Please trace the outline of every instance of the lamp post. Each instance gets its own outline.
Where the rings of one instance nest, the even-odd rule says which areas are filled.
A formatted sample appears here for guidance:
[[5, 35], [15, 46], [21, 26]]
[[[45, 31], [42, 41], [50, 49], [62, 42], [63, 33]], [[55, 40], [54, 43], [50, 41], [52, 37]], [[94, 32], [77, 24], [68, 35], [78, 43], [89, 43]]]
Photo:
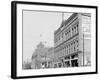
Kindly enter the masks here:
[[45, 69], [47, 65], [46, 62], [46, 51], [45, 53]]

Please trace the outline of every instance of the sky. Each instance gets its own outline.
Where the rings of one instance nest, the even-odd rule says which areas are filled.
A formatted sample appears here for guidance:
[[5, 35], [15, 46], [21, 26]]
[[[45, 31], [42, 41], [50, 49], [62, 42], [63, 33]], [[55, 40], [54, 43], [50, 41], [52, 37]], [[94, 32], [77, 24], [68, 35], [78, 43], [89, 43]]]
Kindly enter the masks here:
[[[28, 11], [24, 10], [23, 13], [23, 61], [25, 61], [30, 60], [33, 53], [36, 48], [37, 45], [41, 42], [45, 43], [45, 46], [49, 47], [53, 47], [54, 45], [54, 31], [58, 29], [59, 28], [62, 21], [62, 13], [54, 12], [48, 12], [44, 11], [46, 12], [40, 11]], [[64, 13], [64, 20], [67, 19], [68, 19], [68, 17], [73, 13]]]

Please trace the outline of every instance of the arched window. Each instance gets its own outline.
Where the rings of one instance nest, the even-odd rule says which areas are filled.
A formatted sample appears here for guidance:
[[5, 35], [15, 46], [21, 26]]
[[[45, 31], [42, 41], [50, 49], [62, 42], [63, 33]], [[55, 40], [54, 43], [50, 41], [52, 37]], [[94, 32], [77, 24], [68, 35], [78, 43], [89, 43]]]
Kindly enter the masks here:
[[74, 26], [74, 34], [76, 34], [76, 26]]
[[62, 56], [64, 56], [64, 48], [62, 48]]
[[70, 45], [71, 49], [71, 53], [73, 53], [72, 48], [72, 41], [71, 43], [71, 47]]
[[64, 33], [62, 31], [62, 39], [64, 37]]
[[66, 36], [66, 41], [68, 38], [68, 32], [67, 30], [65, 34]]
[[72, 37], [74, 34], [73, 35], [74, 31], [73, 27], [72, 26]]
[[66, 47], [64, 47], [64, 57], [66, 54]]
[[67, 45], [67, 54], [69, 54], [69, 45]]
[[69, 38], [69, 31], [67, 31], [67, 41]]
[[77, 52], [79, 48], [78, 49], [79, 45], [79, 42], [77, 38], [76, 41], [76, 46]]
[[78, 22], [76, 28], [77, 26], [77, 34], [79, 31], [78, 27], [79, 29], [79, 25]]
[[69, 31], [68, 29], [67, 35], [68, 39], [67, 37], [67, 41], [69, 38]]
[[74, 27], [73, 25], [73, 37], [75, 33]]
[[69, 27], [69, 39], [71, 36], [71, 32]]
[[76, 49], [75, 44], [75, 39], [74, 42], [74, 53]]

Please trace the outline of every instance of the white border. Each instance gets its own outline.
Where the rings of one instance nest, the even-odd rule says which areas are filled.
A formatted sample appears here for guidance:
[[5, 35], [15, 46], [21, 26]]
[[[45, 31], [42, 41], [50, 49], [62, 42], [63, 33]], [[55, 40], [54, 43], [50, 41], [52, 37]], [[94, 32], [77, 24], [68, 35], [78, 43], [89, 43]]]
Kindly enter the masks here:
[[[96, 31], [95, 33], [96, 21], [95, 23], [96, 18], [95, 20], [96, 11], [95, 9], [87, 8], [81, 8], [69, 7], [65, 7], [51, 6], [35, 5], [18, 4], [17, 4], [17, 75], [18, 77], [23, 76], [29, 76], [42, 75], [57, 74], [62, 74], [67, 73], [65, 74], [70, 73], [78, 73], [89, 72], [93, 72], [97, 69], [94, 68], [96, 68], [95, 64], [97, 63], [95, 63], [96, 57], [95, 44], [96, 40], [95, 42], [95, 37]], [[22, 11], [23, 9], [32, 10], [42, 10], [51, 11], [55, 11], [70, 12], [78, 12], [79, 14], [79, 12], [83, 13], [81, 12], [86, 13], [91, 13], [91, 51], [92, 49], [91, 54], [91, 61], [92, 59], [91, 64], [93, 66], [89, 67], [85, 67], [71, 68], [61, 68], [57, 69], [59, 68], [55, 69], [43, 69], [33, 70], [35, 69], [31, 70], [22, 70]]]

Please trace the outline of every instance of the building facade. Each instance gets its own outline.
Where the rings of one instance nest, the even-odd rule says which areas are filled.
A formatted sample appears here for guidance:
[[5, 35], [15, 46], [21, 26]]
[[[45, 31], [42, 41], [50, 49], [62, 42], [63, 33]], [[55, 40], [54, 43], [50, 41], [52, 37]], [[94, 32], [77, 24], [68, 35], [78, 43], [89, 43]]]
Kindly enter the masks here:
[[55, 56], [54, 63], [54, 68], [59, 67], [71, 67], [86, 66], [90, 66], [91, 64], [91, 28], [90, 30], [91, 15], [89, 14], [77, 13], [73, 13], [67, 20], [63, 21], [61, 25], [54, 33], [54, 58]]
[[54, 48], [52, 47], [46, 47], [41, 41], [37, 46], [37, 47], [34, 52], [32, 56], [32, 66], [31, 64], [32, 69], [39, 69], [50, 68], [54, 67], [52, 65], [53, 60]]

